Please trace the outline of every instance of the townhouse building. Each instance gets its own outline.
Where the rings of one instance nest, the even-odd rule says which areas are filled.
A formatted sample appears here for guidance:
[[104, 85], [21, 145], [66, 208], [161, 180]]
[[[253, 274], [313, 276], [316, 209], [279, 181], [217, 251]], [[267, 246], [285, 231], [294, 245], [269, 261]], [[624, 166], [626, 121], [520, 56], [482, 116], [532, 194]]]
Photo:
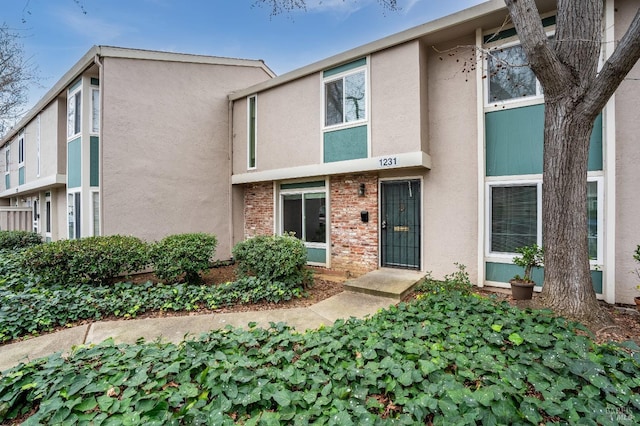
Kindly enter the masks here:
[[[512, 263], [516, 247], [542, 242], [542, 162], [544, 95], [525, 58], [514, 29], [505, 20], [508, 14], [502, 0], [490, 1], [277, 76], [260, 61], [205, 57], [104, 47], [92, 48], [0, 144], [0, 165], [5, 171], [5, 187], [0, 192], [0, 228], [28, 226], [52, 240], [92, 235], [131, 234], [152, 241], [170, 233], [204, 231], [218, 235], [220, 259], [228, 258], [233, 244], [250, 236], [293, 233], [306, 243], [309, 264], [356, 276], [381, 267], [416, 269], [440, 276], [454, 271], [454, 261], [465, 265], [474, 283], [508, 288], [510, 278], [523, 272]], [[591, 140], [587, 177], [589, 243], [594, 289], [599, 297], [610, 303], [631, 303], [636, 290], [632, 252], [640, 241], [640, 229], [636, 222], [640, 199], [637, 195], [640, 122], [636, 117], [640, 104], [640, 66], [636, 65], [596, 120]], [[634, 0], [606, 0], [601, 59], [607, 58], [639, 9]], [[554, 37], [556, 1], [538, 0], [541, 19], [549, 37]], [[533, 276], [540, 287], [543, 277], [540, 271]]]
[[95, 46], [87, 52], [4, 138], [0, 144], [4, 184], [0, 191], [0, 227], [33, 229], [49, 240], [116, 234], [133, 235], [152, 241], [167, 235], [184, 232], [207, 232], [216, 234], [219, 240], [218, 253], [228, 259], [231, 248], [231, 226], [228, 92], [274, 77], [273, 72], [261, 61]]
[[[432, 271], [436, 277], [453, 271], [455, 261], [465, 265], [474, 283], [508, 288], [510, 278], [523, 272], [511, 262], [518, 247], [542, 242], [542, 155], [544, 120], [544, 96], [534, 74], [528, 67], [514, 28], [504, 22], [508, 14], [503, 1], [495, 0], [477, 6], [348, 51], [233, 93], [233, 182], [235, 213], [236, 236], [293, 232], [306, 242], [310, 263], [357, 275], [383, 266]], [[640, 96], [640, 66], [636, 66], [596, 121], [591, 141], [587, 180], [588, 196], [589, 251], [595, 292], [605, 301], [631, 303], [635, 291], [633, 251], [640, 240], [640, 231], [633, 216], [640, 206], [635, 187], [640, 177], [635, 165], [640, 157], [640, 146], [636, 141], [640, 123], [635, 117]], [[638, 9], [636, 1], [606, 1], [602, 59], [608, 57]], [[549, 37], [554, 37], [556, 1], [538, 1], [542, 22]], [[540, 289], [543, 274], [539, 270], [534, 277]]]

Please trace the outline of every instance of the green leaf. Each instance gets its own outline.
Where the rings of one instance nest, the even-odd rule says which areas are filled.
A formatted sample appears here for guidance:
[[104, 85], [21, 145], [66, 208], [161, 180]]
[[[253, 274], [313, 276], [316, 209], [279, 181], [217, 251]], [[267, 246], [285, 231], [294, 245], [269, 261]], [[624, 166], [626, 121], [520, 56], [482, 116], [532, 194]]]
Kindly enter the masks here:
[[500, 332], [502, 330], [503, 326], [499, 324], [493, 324], [492, 326], [491, 324], [491, 329], [496, 332]]
[[517, 333], [511, 333], [508, 338], [508, 340], [517, 346], [521, 345], [524, 341], [524, 339]]
[[279, 390], [273, 394], [273, 399], [277, 402], [279, 406], [288, 407], [291, 403], [291, 397], [289, 392], [285, 390]]

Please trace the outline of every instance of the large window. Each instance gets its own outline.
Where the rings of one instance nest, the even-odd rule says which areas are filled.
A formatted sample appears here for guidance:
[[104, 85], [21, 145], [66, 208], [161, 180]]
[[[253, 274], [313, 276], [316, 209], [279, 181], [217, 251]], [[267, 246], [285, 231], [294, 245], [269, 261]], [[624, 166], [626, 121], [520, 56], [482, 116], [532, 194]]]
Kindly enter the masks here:
[[337, 78], [326, 79], [324, 83], [325, 117], [325, 127], [366, 120], [367, 115], [366, 80], [366, 73], [364, 69], [360, 69], [354, 72], [349, 73]]
[[297, 238], [299, 238], [306, 242], [315, 243], [326, 243], [326, 196], [324, 192], [316, 193], [308, 193], [282, 194], [282, 229], [284, 233], [294, 232]]
[[253, 95], [248, 98], [248, 159], [248, 168], [251, 169], [256, 167], [256, 155], [257, 133], [257, 96]]
[[78, 90], [74, 92], [69, 94], [67, 100], [67, 134], [68, 138], [72, 137], [80, 133], [81, 129], [81, 92], [82, 91]]
[[518, 185], [516, 186], [490, 186], [490, 221], [491, 225], [490, 236], [490, 251], [496, 253], [514, 253], [516, 248], [538, 243], [538, 185]]
[[[488, 189], [489, 213], [488, 217], [489, 255], [513, 255], [518, 247], [534, 244], [542, 245], [542, 213], [541, 198], [542, 184], [541, 180], [536, 182], [518, 183], [490, 183]], [[602, 263], [602, 220], [603, 198], [602, 177], [589, 177], [587, 184], [587, 212], [588, 244], [589, 256], [593, 265]]]
[[541, 96], [541, 89], [533, 72], [529, 67], [527, 57], [522, 47], [520, 44], [489, 51], [487, 62], [488, 84], [488, 103], [505, 101], [514, 99], [537, 96]]

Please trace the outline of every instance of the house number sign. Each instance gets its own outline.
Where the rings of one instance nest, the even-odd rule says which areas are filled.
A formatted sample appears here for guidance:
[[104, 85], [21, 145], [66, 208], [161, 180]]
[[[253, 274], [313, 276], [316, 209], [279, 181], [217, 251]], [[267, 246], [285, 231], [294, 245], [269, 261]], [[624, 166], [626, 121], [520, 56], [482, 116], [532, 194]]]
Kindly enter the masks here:
[[398, 164], [397, 157], [387, 157], [379, 159], [379, 163], [381, 167], [390, 167], [395, 166]]

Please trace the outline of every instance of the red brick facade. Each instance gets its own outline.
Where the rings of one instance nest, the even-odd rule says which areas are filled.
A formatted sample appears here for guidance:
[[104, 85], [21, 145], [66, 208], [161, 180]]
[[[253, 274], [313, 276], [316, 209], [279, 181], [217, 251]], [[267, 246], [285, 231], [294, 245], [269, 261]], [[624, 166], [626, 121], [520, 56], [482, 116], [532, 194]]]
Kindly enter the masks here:
[[[378, 268], [378, 177], [374, 174], [351, 174], [330, 176], [329, 192], [330, 226], [330, 243], [331, 269], [351, 277], [360, 275]], [[272, 182], [245, 185], [244, 202], [245, 238], [260, 235], [271, 235], [274, 231], [274, 191]], [[368, 211], [369, 221], [365, 224], [361, 219], [361, 211]], [[365, 196], [359, 196], [360, 184], [365, 184]]]
[[244, 188], [245, 193], [244, 198], [244, 237], [248, 238], [259, 235], [272, 235], [274, 231], [274, 203], [273, 182], [248, 184]]
[[[358, 276], [378, 268], [378, 252], [379, 248], [378, 235], [378, 180], [376, 174], [351, 174], [347, 175], [332, 176], [330, 182], [331, 238], [331, 269], [342, 271], [349, 276]], [[366, 223], [361, 221], [361, 211], [368, 211], [370, 220]], [[365, 196], [361, 197], [358, 193], [361, 184], [365, 184]]]

